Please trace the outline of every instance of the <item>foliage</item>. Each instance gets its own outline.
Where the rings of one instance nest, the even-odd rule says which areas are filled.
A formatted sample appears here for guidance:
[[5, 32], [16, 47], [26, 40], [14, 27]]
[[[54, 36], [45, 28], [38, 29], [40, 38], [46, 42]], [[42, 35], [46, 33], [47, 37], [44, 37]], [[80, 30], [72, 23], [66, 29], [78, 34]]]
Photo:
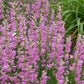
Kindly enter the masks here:
[[66, 30], [65, 34], [69, 33], [69, 32], [73, 35], [75, 35], [77, 32], [81, 34], [82, 36], [84, 33], [84, 28], [83, 30], [84, 26], [83, 27], [84, 23], [84, 0], [62, 0], [62, 4], [61, 2], [62, 8], [63, 9], [62, 12], [63, 20], [65, 21], [66, 25], [65, 26]]
[[53, 5], [51, 5], [52, 10], [53, 9], [56, 9], [57, 8], [57, 4], [60, 4], [62, 7], [62, 15], [63, 19], [65, 22], [65, 27], [66, 31], [65, 34], [71, 34], [72, 36], [73, 37], [79, 33], [82, 35], [84, 34], [84, 0], [63, 0], [59, 1]]

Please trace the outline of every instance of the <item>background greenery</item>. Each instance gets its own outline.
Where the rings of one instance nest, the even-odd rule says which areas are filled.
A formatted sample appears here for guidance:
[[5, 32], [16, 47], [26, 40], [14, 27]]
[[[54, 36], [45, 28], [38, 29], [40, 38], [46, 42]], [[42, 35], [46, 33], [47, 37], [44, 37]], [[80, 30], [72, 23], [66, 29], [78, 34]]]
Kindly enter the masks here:
[[72, 38], [73, 37], [79, 33], [82, 35], [84, 34], [84, 28], [83, 30], [84, 26], [84, 0], [59, 0], [58, 2], [50, 5], [52, 7], [50, 8], [56, 9], [57, 8], [57, 4], [60, 4], [62, 7], [62, 15], [63, 19], [65, 22], [66, 23], [65, 26], [66, 31], [65, 34], [72, 34]]

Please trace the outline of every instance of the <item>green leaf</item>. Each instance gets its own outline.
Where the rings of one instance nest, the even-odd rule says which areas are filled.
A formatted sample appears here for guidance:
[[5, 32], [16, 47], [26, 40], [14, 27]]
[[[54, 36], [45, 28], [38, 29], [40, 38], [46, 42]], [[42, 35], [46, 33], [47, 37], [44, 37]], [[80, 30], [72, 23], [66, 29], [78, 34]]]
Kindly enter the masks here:
[[78, 25], [73, 26], [75, 25], [73, 23], [66, 31], [64, 34], [66, 34], [72, 29]]
[[80, 22], [80, 18], [79, 17], [77, 21], [78, 29], [78, 34], [80, 30], [79, 29], [80, 25], [79, 27]]
[[73, 15], [71, 14], [70, 14], [66, 16], [64, 20], [65, 22], [67, 20], [70, 15]]
[[76, 20], [78, 17], [78, 11], [79, 7], [77, 7], [76, 10]]
[[80, 26], [80, 34], [83, 35], [83, 23], [81, 23]]
[[75, 2], [77, 4], [78, 2], [79, 5], [83, 5], [82, 4], [79, 0], [68, 0], [71, 2]]
[[66, 10], [68, 11], [62, 12], [62, 17], [67, 13], [71, 12], [69, 11], [71, 10]]

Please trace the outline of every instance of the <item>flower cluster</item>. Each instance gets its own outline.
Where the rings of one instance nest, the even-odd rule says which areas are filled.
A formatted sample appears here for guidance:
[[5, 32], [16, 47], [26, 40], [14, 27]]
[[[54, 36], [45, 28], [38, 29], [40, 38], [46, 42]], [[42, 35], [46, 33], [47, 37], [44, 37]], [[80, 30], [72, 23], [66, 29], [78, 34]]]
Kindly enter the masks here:
[[[50, 10], [48, 0], [36, 0], [36, 2], [30, 6], [20, 0], [16, 0], [13, 2], [8, 2], [8, 4], [11, 8], [9, 9], [7, 14], [3, 14], [5, 10], [4, 9], [3, 3], [5, 3], [1, 0], [0, 1], [0, 22], [1, 20], [0, 29], [0, 83], [3, 84], [65, 84], [69, 83], [72, 84], [79, 83], [77, 84], [82, 84], [84, 83], [83, 79], [84, 81], [84, 55], [83, 57], [84, 52], [83, 47], [84, 49], [83, 43], [84, 45], [84, 39], [79, 35], [78, 37], [77, 44], [75, 48], [75, 51], [73, 55], [70, 55], [71, 47], [71, 38], [70, 36], [66, 38], [66, 43], [64, 39], [65, 37], [64, 33], [65, 31], [64, 25], [66, 24], [62, 21], [61, 10], [62, 10], [60, 5], [59, 7], [58, 10], [57, 20], [56, 21], [54, 20], [55, 16], [55, 10]], [[73, 77], [72, 75], [73, 73]]]

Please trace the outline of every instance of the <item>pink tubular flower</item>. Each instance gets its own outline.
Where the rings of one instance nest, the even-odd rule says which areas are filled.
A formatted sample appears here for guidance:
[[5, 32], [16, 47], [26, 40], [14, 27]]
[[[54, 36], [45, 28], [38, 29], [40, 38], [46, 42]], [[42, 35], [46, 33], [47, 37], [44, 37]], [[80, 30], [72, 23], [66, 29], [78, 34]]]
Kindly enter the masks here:
[[[3, 0], [0, 0], [0, 45], [0, 83], [3, 84], [8, 84], [12, 83], [17, 84], [28, 84], [26, 83], [33, 84], [47, 84], [47, 81], [53, 81], [53, 78], [56, 79], [58, 84], [67, 84], [69, 80], [68, 78], [70, 74], [69, 72], [71, 71], [75, 75], [73, 79], [74, 80], [79, 84], [84, 84], [84, 81], [82, 80], [84, 77], [83, 71], [84, 55], [84, 39], [80, 36], [82, 35], [78, 35], [77, 43], [75, 47], [75, 53], [73, 54], [70, 53], [71, 49], [71, 36], [67, 37], [66, 38], [66, 44], [64, 39], [65, 35], [64, 33], [65, 31], [65, 27], [64, 29], [65, 24], [62, 20], [61, 11], [61, 6], [59, 6], [58, 10], [57, 20], [53, 20], [55, 19], [55, 11], [50, 9], [49, 3], [48, 0], [36, 0], [34, 4], [31, 5], [31, 8], [26, 2], [26, 1], [17, 0], [9, 2], [8, 0], [8, 2], [11, 7], [12, 5], [12, 8], [8, 9], [6, 9], [6, 14], [3, 14], [3, 12], [5, 13], [3, 9], [4, 5], [2, 1]], [[49, 70], [49, 74], [48, 72]]]

